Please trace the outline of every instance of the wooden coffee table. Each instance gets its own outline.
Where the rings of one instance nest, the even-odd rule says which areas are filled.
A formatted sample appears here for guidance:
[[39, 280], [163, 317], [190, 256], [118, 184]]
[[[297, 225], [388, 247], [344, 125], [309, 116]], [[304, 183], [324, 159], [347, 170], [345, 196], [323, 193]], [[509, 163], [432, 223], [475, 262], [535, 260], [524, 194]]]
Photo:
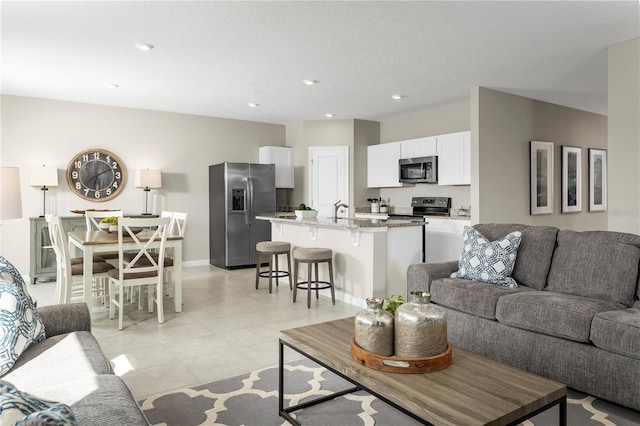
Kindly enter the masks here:
[[[559, 405], [559, 425], [566, 425], [566, 385], [520, 370], [458, 348], [453, 348], [453, 360], [450, 366], [437, 372], [420, 374], [402, 374], [379, 371], [360, 364], [351, 355], [350, 344], [354, 331], [354, 317], [281, 331], [279, 342], [279, 414], [295, 425], [300, 425], [289, 413], [359, 390], [364, 390], [421, 422], [425, 424], [444, 425], [506, 425], [517, 424], [555, 405]], [[296, 406], [284, 408], [284, 346], [289, 347], [352, 383], [355, 387]]]

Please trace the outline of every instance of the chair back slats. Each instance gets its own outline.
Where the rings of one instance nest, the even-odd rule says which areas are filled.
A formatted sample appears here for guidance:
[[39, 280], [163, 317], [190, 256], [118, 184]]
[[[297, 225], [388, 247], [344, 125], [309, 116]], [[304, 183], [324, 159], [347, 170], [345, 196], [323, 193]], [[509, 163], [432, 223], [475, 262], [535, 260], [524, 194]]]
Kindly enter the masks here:
[[169, 226], [169, 235], [176, 235], [182, 237], [184, 237], [187, 222], [189, 214], [184, 212], [161, 211], [161, 217], [167, 217], [171, 219]]
[[95, 230], [99, 230], [99, 225], [100, 220], [106, 217], [116, 216], [119, 217], [123, 217], [123, 210], [113, 210], [111, 211], [85, 211], [85, 215], [86, 225], [88, 231]]
[[[127, 279], [128, 274], [157, 274], [161, 279], [164, 267], [165, 247], [168, 227], [170, 222], [170, 218], [167, 217], [163, 218], [123, 218], [119, 219], [118, 228], [118, 249], [119, 255], [118, 260], [119, 280]], [[125, 238], [130, 238], [134, 246], [125, 248], [130, 253], [136, 253], [127, 263], [124, 258], [125, 247]], [[141, 240], [138, 235], [138, 231], [145, 228], [152, 229], [153, 233], [149, 236], [148, 232], [145, 235], [145, 240]], [[152, 252], [157, 252], [157, 257], [152, 256]]]
[[173, 216], [173, 220], [172, 235], [178, 235], [181, 237], [185, 237], [186, 226], [189, 214], [185, 212], [174, 212]]
[[51, 215], [46, 215], [45, 218], [48, 224], [49, 234], [54, 253], [56, 254], [56, 261], [60, 263], [60, 266], [66, 269], [70, 267], [70, 257], [67, 244], [65, 239], [66, 233], [63, 228], [61, 220], [59, 216]]

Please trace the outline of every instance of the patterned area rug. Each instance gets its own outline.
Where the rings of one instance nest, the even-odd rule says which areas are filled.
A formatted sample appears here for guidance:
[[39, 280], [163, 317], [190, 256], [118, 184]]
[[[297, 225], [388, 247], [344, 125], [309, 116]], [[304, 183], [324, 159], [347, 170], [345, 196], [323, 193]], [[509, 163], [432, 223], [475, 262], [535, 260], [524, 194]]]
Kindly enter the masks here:
[[[182, 426], [209, 425], [243, 425], [268, 426], [289, 425], [284, 419], [278, 416], [278, 367], [274, 366], [243, 375], [190, 388], [183, 388], [159, 394], [139, 402], [151, 425]], [[295, 418], [304, 425], [385, 425], [402, 426], [420, 424], [413, 419], [365, 392], [360, 391], [297, 412]], [[306, 400], [325, 395], [350, 387], [350, 383], [312, 362], [305, 360], [285, 366], [286, 406], [295, 405]], [[640, 424], [640, 413], [575, 391], [570, 390], [568, 401], [568, 424], [572, 426], [604, 425], [609, 426], [628, 426]], [[558, 425], [558, 408], [554, 407], [522, 424], [525, 426]]]

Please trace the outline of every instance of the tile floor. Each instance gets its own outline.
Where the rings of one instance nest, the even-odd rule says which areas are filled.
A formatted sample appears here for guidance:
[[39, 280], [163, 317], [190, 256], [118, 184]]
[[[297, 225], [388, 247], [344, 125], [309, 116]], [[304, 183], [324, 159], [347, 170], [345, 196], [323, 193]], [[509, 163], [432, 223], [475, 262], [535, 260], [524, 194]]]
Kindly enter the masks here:
[[[305, 296], [293, 304], [288, 283], [282, 283], [269, 294], [267, 279], [261, 279], [259, 290], [255, 289], [255, 270], [251, 268], [228, 271], [211, 266], [183, 267], [183, 312], [175, 314], [172, 299], [165, 298], [165, 324], [157, 324], [157, 315], [137, 310], [137, 304], [126, 307], [124, 329], [118, 332], [116, 319], [108, 320], [108, 310], [98, 300], [92, 307], [92, 331], [112, 363], [115, 372], [124, 379], [136, 399], [141, 399], [156, 393], [186, 386], [191, 386], [241, 374], [259, 368], [276, 365], [278, 361], [278, 330], [301, 326], [355, 315], [362, 308], [339, 301], [332, 306], [328, 290], [321, 292], [319, 301], [312, 297], [312, 307], [307, 309]], [[35, 286], [30, 286], [29, 290], [41, 306], [53, 303], [53, 283], [40, 283]], [[299, 358], [293, 351], [287, 350], [284, 359], [291, 360]]]

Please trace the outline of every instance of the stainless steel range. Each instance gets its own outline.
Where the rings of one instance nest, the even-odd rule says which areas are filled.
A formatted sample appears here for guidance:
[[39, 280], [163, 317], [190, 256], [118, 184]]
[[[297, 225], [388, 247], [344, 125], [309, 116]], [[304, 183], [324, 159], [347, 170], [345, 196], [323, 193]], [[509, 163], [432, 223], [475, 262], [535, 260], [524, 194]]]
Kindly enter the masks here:
[[409, 214], [389, 214], [389, 219], [423, 219], [424, 216], [430, 216], [449, 217], [451, 205], [451, 197], [412, 197], [411, 206], [413, 211]]
[[[410, 214], [396, 214], [390, 213], [388, 217], [389, 220], [403, 220], [425, 221], [425, 216], [449, 217], [449, 212], [451, 205], [451, 198], [447, 197], [413, 197], [411, 203], [412, 210]], [[422, 262], [425, 262], [426, 256], [426, 244], [425, 231], [422, 234], [422, 254], [421, 258]]]

